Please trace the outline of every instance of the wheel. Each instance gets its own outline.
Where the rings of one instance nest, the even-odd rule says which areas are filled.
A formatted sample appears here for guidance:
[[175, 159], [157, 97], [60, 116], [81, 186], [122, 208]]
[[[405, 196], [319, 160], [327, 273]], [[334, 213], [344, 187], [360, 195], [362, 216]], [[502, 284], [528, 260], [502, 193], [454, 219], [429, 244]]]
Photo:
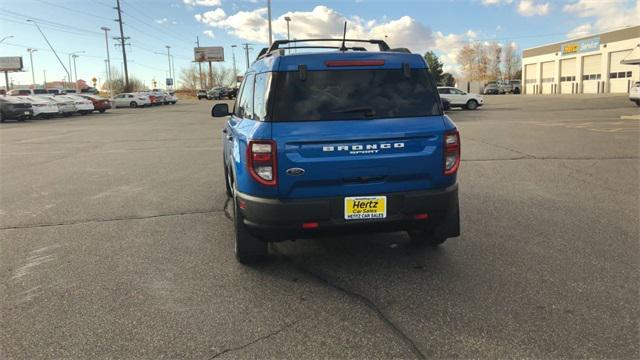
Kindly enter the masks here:
[[234, 213], [234, 227], [235, 249], [235, 254], [237, 261], [245, 265], [253, 264], [266, 258], [268, 254], [268, 246], [267, 242], [260, 240], [249, 233], [243, 221], [244, 218], [239, 207], [239, 201], [236, 195], [233, 199]]
[[410, 238], [411, 244], [418, 247], [428, 245], [434, 247], [438, 246], [445, 242], [447, 238], [442, 236], [436, 235], [433, 229], [427, 230], [412, 230], [407, 232]]
[[[229, 172], [227, 166], [225, 166], [224, 169], [225, 181], [226, 193], [228, 197], [233, 197], [233, 191], [231, 186], [232, 180]], [[224, 160], [223, 158], [223, 162], [224, 164]]]
[[100, 108], [99, 113], [105, 113], [106, 109], [101, 109]]
[[472, 99], [466, 103], [466, 108], [470, 110], [474, 110], [477, 109], [478, 105], [477, 101]]
[[86, 111], [82, 111], [79, 113], [83, 116], [85, 116], [89, 113]]
[[640, 106], [640, 99], [635, 101], [637, 106]]
[[19, 122], [23, 122], [28, 118], [24, 117], [19, 117], [18, 120]]
[[513, 92], [513, 94], [520, 94], [520, 90], [519, 88], [515, 88]]
[[130, 104], [130, 108], [137, 108], [138, 106], [138, 104], [137, 103], [132, 101]]

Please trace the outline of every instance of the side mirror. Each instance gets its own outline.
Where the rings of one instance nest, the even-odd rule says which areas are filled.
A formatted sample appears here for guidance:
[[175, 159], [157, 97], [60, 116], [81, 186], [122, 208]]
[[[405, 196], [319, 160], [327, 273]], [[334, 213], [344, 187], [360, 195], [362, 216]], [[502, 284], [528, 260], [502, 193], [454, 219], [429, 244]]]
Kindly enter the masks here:
[[211, 114], [212, 117], [225, 117], [230, 115], [228, 104], [224, 103], [220, 103], [215, 105], [212, 109]]

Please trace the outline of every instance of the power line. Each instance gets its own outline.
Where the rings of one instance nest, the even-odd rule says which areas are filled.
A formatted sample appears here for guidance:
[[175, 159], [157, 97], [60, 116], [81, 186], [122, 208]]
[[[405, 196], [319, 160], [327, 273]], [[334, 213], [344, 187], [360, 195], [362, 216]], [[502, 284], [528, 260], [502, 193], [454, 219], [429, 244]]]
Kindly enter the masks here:
[[105, 20], [109, 20], [110, 21], [111, 19], [104, 17], [99, 16], [95, 14], [76, 9], [66, 7], [61, 5], [49, 3], [49, 2], [42, 0], [36, 0], [39, 2], [50, 6], [81, 14]]

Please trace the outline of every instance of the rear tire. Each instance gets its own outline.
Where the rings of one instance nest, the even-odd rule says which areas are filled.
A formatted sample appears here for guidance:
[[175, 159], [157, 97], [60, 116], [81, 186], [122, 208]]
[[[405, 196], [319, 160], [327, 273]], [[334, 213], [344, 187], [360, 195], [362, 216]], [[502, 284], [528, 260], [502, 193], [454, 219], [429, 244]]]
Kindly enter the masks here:
[[131, 102], [130, 104], [130, 108], [137, 108], [138, 106], [139, 105], [135, 102]]
[[227, 196], [231, 198], [233, 197], [233, 192], [231, 186], [231, 180], [232, 182], [228, 168], [225, 165], [224, 170], [225, 182], [226, 192]]
[[640, 106], [640, 100], [636, 100], [636, 105], [639, 106]]
[[100, 108], [99, 113], [105, 113], [106, 109], [101, 109]]
[[473, 100], [469, 100], [466, 104], [466, 108], [469, 110], [476, 110], [478, 106], [478, 105], [477, 101], [472, 99]]
[[445, 236], [437, 235], [433, 228], [429, 230], [412, 230], [408, 231], [408, 236], [409, 234], [411, 244], [417, 247], [421, 247], [427, 245], [433, 247], [437, 247], [445, 242], [447, 239]]
[[234, 225], [235, 253], [236, 259], [242, 264], [247, 265], [254, 264], [263, 260], [268, 256], [268, 243], [257, 238], [250, 234], [243, 223], [244, 217], [239, 207], [239, 200], [236, 195], [233, 199], [234, 211]]

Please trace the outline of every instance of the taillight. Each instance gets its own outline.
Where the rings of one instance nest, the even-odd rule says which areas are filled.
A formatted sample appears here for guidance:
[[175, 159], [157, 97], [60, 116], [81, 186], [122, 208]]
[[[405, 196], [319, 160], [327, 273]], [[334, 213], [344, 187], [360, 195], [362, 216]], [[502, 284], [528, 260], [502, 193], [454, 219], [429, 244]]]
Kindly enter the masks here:
[[247, 147], [247, 160], [249, 173], [260, 184], [268, 186], [275, 186], [277, 183], [277, 176], [276, 143], [270, 140], [261, 140], [257, 141], [250, 141]]
[[458, 130], [453, 131], [445, 133], [444, 140], [444, 175], [452, 175], [456, 173], [459, 167], [461, 159], [461, 149], [460, 138]]

